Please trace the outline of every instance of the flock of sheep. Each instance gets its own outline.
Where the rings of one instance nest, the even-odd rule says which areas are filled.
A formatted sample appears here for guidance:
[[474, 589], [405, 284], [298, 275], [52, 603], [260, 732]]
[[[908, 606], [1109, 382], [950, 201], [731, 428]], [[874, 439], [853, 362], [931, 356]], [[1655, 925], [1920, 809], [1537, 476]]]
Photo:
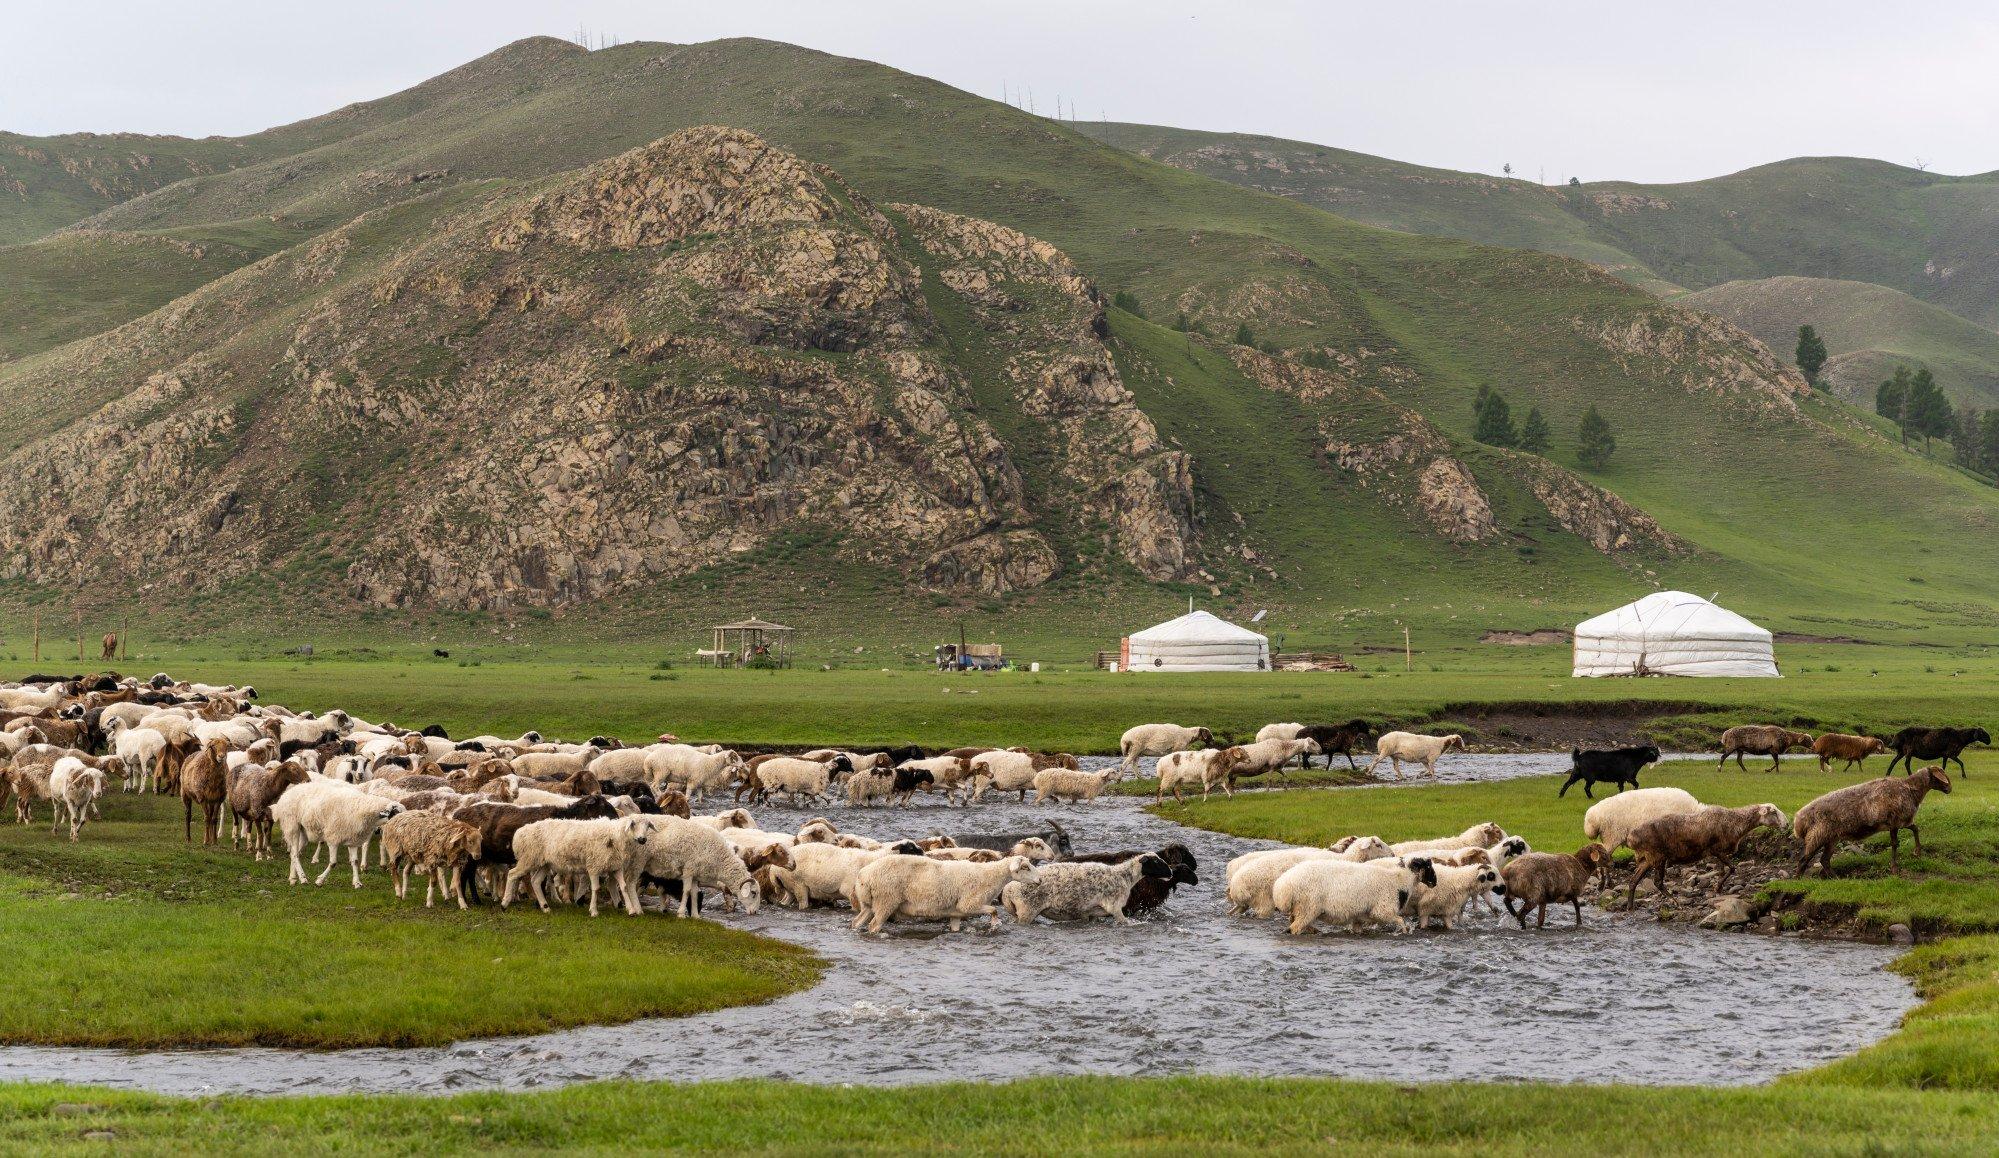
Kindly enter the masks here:
[[[1018, 920], [1107, 918], [1122, 922], [1160, 906], [1180, 884], [1198, 884], [1195, 859], [1183, 845], [1078, 855], [1059, 821], [1028, 834], [872, 839], [815, 817], [794, 832], [764, 831], [743, 804], [906, 806], [920, 792], [966, 807], [996, 792], [1039, 802], [1089, 802], [1146, 756], [1158, 757], [1158, 798], [1198, 785], [1204, 794], [1312, 757], [1374, 746], [1376, 762], [1421, 764], [1429, 774], [1463, 739], [1394, 731], [1375, 738], [1365, 725], [1269, 724], [1250, 743], [1215, 746], [1210, 729], [1147, 723], [1123, 734], [1118, 765], [1090, 773], [1072, 755], [967, 747], [935, 755], [913, 748], [753, 756], [665, 737], [638, 748], [598, 736], [583, 744], [549, 741], [537, 733], [452, 741], [437, 728], [413, 731], [335, 711], [318, 716], [258, 702], [255, 689], [105, 675], [0, 687], [0, 804], [11, 794], [22, 823], [42, 801], [76, 841], [109, 785], [181, 797], [188, 841], [199, 808], [205, 844], [219, 843], [226, 812], [231, 845], [262, 861], [282, 838], [291, 884], [324, 884], [343, 856], [358, 889], [374, 847], [398, 897], [407, 896], [413, 872], [426, 880], [425, 903], [479, 901], [481, 881], [504, 907], [526, 894], [541, 908], [575, 902], [598, 914], [601, 896], [637, 916], [645, 889], [657, 889], [662, 908], [693, 917], [708, 894], [727, 908], [847, 906], [853, 928], [879, 932], [888, 921]], [[1571, 903], [1580, 924], [1582, 895], [1592, 880], [1608, 882], [1613, 850], [1629, 846], [1635, 858], [1626, 907], [1648, 874], [1663, 887], [1667, 868], [1716, 860], [1727, 877], [1749, 832], [1787, 826], [1776, 806], [1708, 807], [1680, 788], [1637, 788], [1637, 773], [1660, 755], [1650, 747], [1574, 753], [1570, 782], [1619, 786], [1584, 815], [1585, 845], [1574, 854], [1538, 852], [1491, 822], [1452, 836], [1390, 844], [1373, 835], [1349, 836], [1323, 848], [1282, 848], [1246, 854], [1228, 863], [1226, 898], [1232, 915], [1286, 915], [1293, 934], [1319, 926], [1453, 929], [1473, 903], [1544, 926], [1549, 905]], [[1927, 791], [1951, 791], [1941, 766], [1842, 788], [1804, 806], [1792, 826], [1801, 846], [1800, 875], [1815, 858], [1828, 874], [1834, 844], [1886, 831], [1897, 859], [1902, 828], [1921, 841], [1913, 818]], [[1878, 751], [1955, 759], [1983, 730], [1908, 729], [1892, 743], [1861, 737], [1818, 737], [1820, 762]], [[1816, 743], [1804, 734], [1760, 726], [1729, 730], [1723, 757]], [[724, 795], [730, 808], [697, 816], [692, 804]]]

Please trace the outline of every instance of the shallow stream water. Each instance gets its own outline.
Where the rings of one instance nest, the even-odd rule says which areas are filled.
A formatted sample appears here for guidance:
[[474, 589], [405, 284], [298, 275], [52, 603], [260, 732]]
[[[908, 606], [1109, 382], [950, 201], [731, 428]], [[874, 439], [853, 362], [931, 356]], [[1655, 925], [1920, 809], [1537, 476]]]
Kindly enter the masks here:
[[[893, 1084], [1070, 1073], [1319, 1075], [1404, 1080], [1480, 1079], [1713, 1084], [1755, 1083], [1849, 1053], [1886, 1035], [1915, 1000], [1907, 983], [1881, 968], [1895, 953], [1886, 946], [1714, 932], [1585, 910], [1582, 930], [1551, 910], [1548, 930], [1520, 932], [1506, 916], [1478, 915], [1456, 933], [1288, 938], [1281, 924], [1224, 916], [1221, 870], [1230, 857], [1270, 844], [1187, 829], [1147, 814], [1136, 799], [1108, 798], [1083, 806], [1047, 808], [990, 802], [966, 811], [926, 801], [909, 810], [827, 810], [840, 827], [876, 836], [1025, 831], [1057, 815], [1081, 852], [1186, 843], [1198, 856], [1201, 879], [1150, 919], [1129, 926], [1044, 924], [949, 934], [937, 926], [894, 926], [879, 939], [849, 931], [846, 910], [724, 915], [726, 923], [808, 946], [832, 962], [822, 984], [759, 1007], [427, 1049], [123, 1051], [0, 1046], [0, 1080], [58, 1080], [182, 1093], [436, 1092], [543, 1087], [606, 1078], [664, 1080], [775, 1077], [826, 1083]], [[1497, 778], [1565, 770], [1566, 755], [1458, 755], [1439, 767], [1441, 780]], [[758, 821], [771, 830], [795, 828], [808, 813], [763, 808]]]

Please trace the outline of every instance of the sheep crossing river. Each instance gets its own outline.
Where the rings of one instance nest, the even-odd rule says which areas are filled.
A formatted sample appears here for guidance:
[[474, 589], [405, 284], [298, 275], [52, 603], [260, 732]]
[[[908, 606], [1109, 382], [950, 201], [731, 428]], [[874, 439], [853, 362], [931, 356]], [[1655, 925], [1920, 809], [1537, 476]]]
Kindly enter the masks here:
[[[1526, 933], [1487, 915], [1457, 934], [1286, 937], [1281, 922], [1226, 918], [1221, 897], [1224, 863], [1261, 843], [1182, 828], [1145, 813], [1138, 800], [1109, 798], [1075, 808], [989, 803], [965, 812], [930, 802], [909, 810], [832, 810], [834, 822], [865, 834], [1030, 830], [1049, 814], [1061, 818], [1081, 852], [1186, 843], [1199, 858], [1201, 885], [1182, 889], [1158, 915], [1133, 925], [1042, 925], [946, 935], [938, 925], [894, 926], [880, 939], [850, 932], [845, 912], [766, 910], [724, 921], [812, 947], [833, 963], [819, 986], [760, 1007], [428, 1049], [367, 1049], [322, 1053], [258, 1049], [140, 1053], [19, 1047], [0, 1048], [0, 1079], [84, 1082], [179, 1093], [308, 1093], [535, 1088], [598, 1079], [785, 1078], [813, 1082], [894, 1084], [1070, 1073], [1155, 1074], [1184, 1072], [1337, 1076], [1402, 1080], [1493, 1079], [1749, 1084], [1848, 1053], [1887, 1034], [1914, 1000], [1906, 983], [1880, 968], [1894, 953], [1880, 946], [1718, 933], [1587, 911], [1585, 929]], [[1438, 769], [1450, 780], [1563, 771], [1567, 756], [1454, 756]], [[757, 818], [770, 829], [796, 828], [808, 813], [760, 808]]]

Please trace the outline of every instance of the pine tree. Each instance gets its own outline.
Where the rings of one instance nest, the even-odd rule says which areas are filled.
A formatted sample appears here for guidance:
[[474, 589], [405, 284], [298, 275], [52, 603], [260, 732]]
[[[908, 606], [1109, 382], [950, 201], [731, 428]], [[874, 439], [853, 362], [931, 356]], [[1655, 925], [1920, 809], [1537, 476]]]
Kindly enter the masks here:
[[1254, 348], [1256, 344], [1254, 334], [1247, 322], [1240, 322], [1234, 337], [1235, 345]]
[[1977, 471], [1984, 468], [1979, 440], [1980, 412], [1974, 408], [1967, 406], [1958, 410], [1955, 415], [1951, 437], [1953, 448], [1953, 458], [1956, 464], [1970, 470]]
[[1511, 418], [1509, 405], [1497, 391], [1483, 387], [1475, 404], [1475, 419], [1474, 438], [1479, 442], [1498, 447], [1515, 447], [1520, 439]]
[[1579, 424], [1577, 440], [1577, 457], [1581, 463], [1594, 469], [1600, 469], [1606, 465], [1617, 447], [1611, 428], [1595, 406], [1591, 405], [1586, 411]]
[[1531, 407], [1520, 429], [1518, 448], [1529, 453], [1537, 455], [1545, 455], [1551, 444], [1551, 429], [1537, 407]]
[[1956, 414], [1947, 396], [1937, 385], [1931, 372], [1925, 367], [1917, 370], [1911, 380], [1905, 408], [1905, 421], [1911, 431], [1924, 437], [1926, 452], [1932, 438], [1949, 437], [1955, 429]]
[[1909, 429], [1906, 419], [1912, 376], [1906, 366], [1898, 366], [1891, 377], [1878, 386], [1875, 404], [1877, 415], [1897, 423], [1902, 441], [1906, 446]]
[[1985, 471], [1999, 477], [1999, 409], [1984, 411], [1980, 418], [1977, 439], [1979, 447], [1979, 457]]
[[1795, 356], [1796, 363], [1810, 384], [1817, 387], [1819, 373], [1828, 358], [1826, 346], [1811, 325], [1802, 325], [1799, 330]]

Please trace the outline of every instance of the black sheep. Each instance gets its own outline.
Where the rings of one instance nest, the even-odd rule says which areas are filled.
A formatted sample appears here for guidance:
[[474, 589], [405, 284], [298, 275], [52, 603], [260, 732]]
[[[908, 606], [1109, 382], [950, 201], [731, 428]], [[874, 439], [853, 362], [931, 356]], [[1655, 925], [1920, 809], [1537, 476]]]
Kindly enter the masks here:
[[[1154, 854], [1170, 868], [1170, 875], [1163, 877], [1148, 874], [1135, 883], [1124, 905], [1124, 913], [1128, 918], [1146, 915], [1160, 907], [1179, 885], [1198, 885], [1196, 858], [1183, 844], [1174, 843], [1161, 847]], [[1124, 850], [1113, 853], [1084, 854], [1064, 857], [1068, 861], [1116, 864], [1148, 854], [1141, 850]]]
[[[1353, 749], [1370, 747], [1376, 739], [1373, 728], [1364, 720], [1354, 719], [1343, 724], [1333, 725], [1320, 724], [1306, 725], [1300, 729], [1296, 738], [1314, 740], [1318, 745], [1321, 753], [1326, 756], [1328, 770], [1332, 767], [1332, 755], [1336, 752], [1347, 757], [1351, 770], [1358, 771], [1353, 755]], [[1310, 768], [1310, 754], [1302, 756], [1304, 767]]]
[[1615, 783], [1620, 793], [1627, 783], [1634, 789], [1639, 787], [1638, 774], [1646, 766], [1660, 760], [1660, 751], [1655, 745], [1646, 745], [1608, 750], [1592, 750], [1572, 749], [1572, 770], [1557, 796], [1565, 796], [1568, 788], [1579, 781], [1584, 783], [1586, 797], [1593, 798], [1593, 784], [1602, 782]]
[[1913, 759], [1941, 760], [1945, 766], [1954, 760], [1968, 779], [1968, 772], [1961, 758], [1961, 752], [1972, 743], [1991, 744], [1990, 734], [1981, 727], [1962, 728], [1944, 727], [1908, 727], [1898, 732], [1887, 746], [1896, 754], [1885, 774], [1893, 774], [1897, 763], [1906, 762], [1905, 773], [1913, 770]]

